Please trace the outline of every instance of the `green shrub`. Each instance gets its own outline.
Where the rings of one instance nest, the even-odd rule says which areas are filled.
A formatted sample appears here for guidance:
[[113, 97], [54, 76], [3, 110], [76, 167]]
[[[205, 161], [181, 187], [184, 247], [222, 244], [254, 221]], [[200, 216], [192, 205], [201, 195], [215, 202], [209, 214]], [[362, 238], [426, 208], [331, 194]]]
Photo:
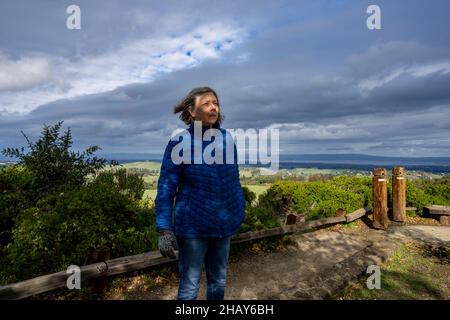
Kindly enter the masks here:
[[370, 206], [372, 201], [372, 178], [368, 177], [362, 177], [350, 176], [352, 177], [344, 176], [337, 176], [333, 177], [330, 183], [335, 186], [342, 190], [344, 190], [354, 194], [361, 195], [364, 200], [362, 207]]
[[24, 209], [30, 206], [29, 196], [32, 177], [31, 173], [26, 168], [16, 165], [12, 165], [0, 169], [0, 252], [2, 246], [4, 246], [11, 241], [12, 233], [12, 229], [16, 220]]
[[[13, 241], [4, 249], [1, 265], [0, 278], [3, 283], [21, 280], [43, 274], [64, 270], [70, 264], [83, 265], [88, 251], [106, 245], [110, 247], [112, 256], [117, 257], [140, 253], [156, 248], [157, 233], [154, 224], [153, 209], [139, 205], [139, 201], [135, 200], [136, 194], [141, 194], [134, 177], [115, 172], [101, 172], [94, 181], [78, 189], [49, 195], [39, 200], [35, 206], [24, 210], [13, 231], [14, 236]], [[135, 190], [123, 188], [133, 186]]]
[[100, 147], [93, 146], [80, 153], [71, 151], [72, 139], [70, 128], [62, 136], [60, 132], [62, 121], [53, 126], [44, 126], [42, 134], [35, 142], [31, 142], [25, 134], [29, 150], [25, 152], [23, 148], [6, 148], [1, 153], [19, 159], [18, 165], [0, 169], [0, 222], [1, 226], [0, 249], [0, 283], [7, 283], [65, 269], [70, 264], [82, 265], [89, 251], [104, 246], [110, 246], [113, 258], [138, 253], [156, 248], [157, 235], [154, 224], [153, 208], [143, 204], [144, 183], [141, 175], [127, 174], [125, 169], [102, 171], [107, 161], [93, 155]]
[[246, 209], [245, 218], [243, 222], [239, 231], [240, 232], [256, 231], [257, 230], [274, 228], [280, 226], [280, 224], [275, 213], [267, 208], [259, 207], [247, 207]]
[[253, 202], [256, 198], [256, 193], [255, 193], [248, 188], [249, 187], [244, 186], [242, 187], [244, 194], [245, 202], [246, 206], [251, 206]]
[[450, 177], [448, 176], [442, 178], [430, 181], [431, 180], [424, 180], [406, 181], [406, 206], [411, 206], [417, 208], [417, 214], [421, 215], [425, 214], [424, 213], [423, 207], [433, 204], [438, 205], [450, 205]]
[[256, 198], [256, 194], [247, 187], [243, 186], [242, 188], [244, 192], [245, 202], [245, 217], [240, 229], [239, 232], [243, 232], [254, 231], [267, 228], [271, 228], [280, 226], [276, 214], [272, 211], [266, 208], [260, 206], [254, 207], [251, 205]]
[[95, 176], [95, 178], [92, 183], [92, 187], [98, 186], [100, 187], [105, 186], [112, 185], [116, 186], [118, 191], [127, 196], [130, 200], [135, 201], [142, 199], [145, 190], [145, 186], [142, 174], [129, 173], [125, 168], [117, 168], [110, 171], [103, 171]]
[[427, 194], [431, 196], [435, 202], [432, 204], [437, 204], [446, 205], [450, 204], [450, 176], [445, 176], [439, 179], [431, 180], [419, 180], [415, 182], [417, 187], [422, 190]]
[[[370, 178], [366, 178], [337, 176], [330, 180], [322, 181], [305, 182], [301, 181], [278, 181], [271, 186], [260, 198], [259, 205], [274, 212], [278, 212], [284, 207], [290, 211], [300, 213], [307, 212], [307, 220], [310, 220], [334, 216], [337, 209], [342, 208], [349, 212], [365, 206], [371, 202], [371, 182]], [[308, 208], [315, 202], [317, 203], [312, 210], [308, 211]]]
[[[360, 208], [372, 205], [372, 178], [368, 177], [358, 177], [336, 176], [329, 180], [308, 182], [300, 181], [276, 181], [265, 193], [260, 196], [259, 206], [266, 208], [276, 213], [280, 212], [283, 209], [299, 213], [306, 212], [311, 205], [316, 201], [315, 207], [307, 212], [307, 220], [310, 220], [334, 216], [335, 212], [338, 208], [344, 208], [348, 213]], [[431, 204], [450, 205], [450, 177], [447, 176], [440, 179], [432, 180], [423, 180], [407, 181], [406, 190], [406, 206], [418, 207], [417, 214], [423, 214], [423, 207]], [[388, 206], [392, 208], [392, 182], [387, 185], [388, 193]]]
[[[51, 126], [44, 125], [41, 136], [35, 142], [31, 142], [27, 136], [22, 132], [27, 142], [29, 151], [25, 152], [25, 147], [17, 148], [6, 148], [1, 151], [6, 156], [19, 159], [18, 164], [23, 166], [32, 173], [32, 187], [33, 193], [32, 198], [33, 202], [48, 194], [61, 190], [65, 190], [79, 187], [85, 182], [88, 175], [94, 174], [108, 163], [106, 159], [94, 156], [95, 152], [101, 149], [97, 146], [91, 146], [82, 152], [76, 152], [69, 150], [73, 143], [72, 136], [70, 128], [60, 135], [60, 131], [63, 121]], [[111, 164], [115, 165], [118, 163], [111, 160]]]

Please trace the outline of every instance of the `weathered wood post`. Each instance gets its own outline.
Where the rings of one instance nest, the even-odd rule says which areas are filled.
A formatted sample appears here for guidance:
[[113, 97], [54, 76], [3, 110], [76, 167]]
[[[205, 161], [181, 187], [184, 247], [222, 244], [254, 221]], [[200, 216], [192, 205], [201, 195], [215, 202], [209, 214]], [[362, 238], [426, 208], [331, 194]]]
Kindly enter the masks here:
[[291, 225], [296, 224], [297, 220], [297, 215], [292, 213], [289, 213], [287, 216], [285, 225]]
[[393, 220], [399, 222], [406, 222], [406, 186], [405, 167], [394, 167], [392, 170], [393, 175], [392, 176], [392, 197], [393, 209]]
[[[107, 245], [97, 249], [92, 250], [88, 253], [85, 265], [94, 264], [94, 263], [103, 262], [110, 260], [110, 249]], [[87, 283], [92, 289], [93, 292], [97, 294], [103, 294], [106, 288], [107, 282], [107, 276], [105, 275], [97, 278], [88, 280]]]
[[377, 229], [381, 229], [386, 230], [388, 227], [388, 221], [387, 192], [387, 170], [384, 168], [375, 168], [373, 171], [373, 183], [372, 196], [373, 218], [373, 222], [372, 226]]

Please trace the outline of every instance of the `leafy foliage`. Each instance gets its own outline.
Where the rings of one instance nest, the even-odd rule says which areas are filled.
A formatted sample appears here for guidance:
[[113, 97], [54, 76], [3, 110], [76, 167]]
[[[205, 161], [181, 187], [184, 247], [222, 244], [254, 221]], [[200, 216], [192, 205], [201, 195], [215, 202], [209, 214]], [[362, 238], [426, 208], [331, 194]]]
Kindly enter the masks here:
[[273, 211], [259, 206], [255, 207], [252, 204], [256, 198], [256, 194], [247, 187], [245, 186], [241, 188], [243, 188], [246, 206], [245, 211], [245, 217], [243, 222], [239, 231], [240, 232], [254, 231], [266, 228], [271, 228], [280, 226], [276, 216]]
[[241, 226], [240, 231], [241, 232], [255, 231], [258, 230], [278, 227], [281, 226], [274, 212], [267, 208], [259, 207], [247, 207], [246, 210], [245, 218]]
[[17, 148], [7, 148], [1, 151], [6, 156], [13, 157], [19, 159], [18, 164], [23, 166], [32, 173], [32, 189], [34, 190], [33, 201], [37, 201], [41, 197], [58, 190], [76, 188], [82, 185], [89, 174], [93, 174], [104, 167], [108, 160], [93, 155], [97, 151], [101, 149], [97, 146], [91, 146], [82, 152], [76, 152], [69, 150], [73, 143], [71, 131], [69, 127], [61, 136], [60, 131], [63, 121], [61, 121], [52, 126], [45, 125], [41, 135], [35, 143], [31, 142], [27, 136], [22, 132], [28, 144], [29, 151], [25, 152], [25, 147]]
[[256, 193], [250, 190], [248, 187], [244, 186], [241, 188], [243, 189], [246, 206], [251, 206], [251, 205], [256, 198]]
[[[274, 212], [280, 212], [284, 207], [290, 211], [300, 213], [307, 212], [307, 220], [316, 219], [333, 216], [338, 208], [342, 208], [348, 212], [351, 212], [359, 208], [364, 207], [371, 206], [372, 202], [372, 179], [369, 177], [358, 177], [336, 176], [329, 180], [308, 182], [300, 181], [278, 181], [271, 186], [264, 194], [260, 196], [259, 206], [269, 209]], [[416, 207], [419, 214], [423, 214], [423, 207], [431, 204], [450, 205], [450, 177], [447, 176], [440, 179], [432, 180], [421, 180], [407, 181], [406, 190], [406, 206]], [[388, 182], [388, 206], [392, 208], [392, 184]], [[316, 205], [312, 210], [308, 211], [309, 206], [316, 201]]]
[[59, 271], [71, 264], [82, 265], [87, 253], [91, 250], [105, 245], [111, 248], [112, 256], [116, 257], [139, 253], [156, 248], [157, 235], [154, 225], [153, 209], [140, 206], [135, 197], [143, 192], [142, 186], [135, 181], [136, 176], [131, 175], [127, 176], [121, 172], [102, 172], [91, 182], [78, 189], [74, 189], [64, 192], [51, 194], [39, 200], [36, 205], [25, 210], [13, 229], [14, 241], [5, 248], [0, 273], [2, 280], [8, 282], [29, 278], [40, 274]]
[[439, 179], [431, 180], [427, 180], [407, 181], [406, 190], [406, 206], [412, 206], [417, 208], [417, 214], [423, 214], [424, 212], [423, 207], [431, 204], [440, 205], [450, 205], [450, 176], [446, 176]]
[[[316, 219], [333, 216], [338, 208], [342, 208], [349, 212], [351, 212], [370, 203], [371, 199], [371, 182], [370, 178], [349, 177], [337, 176], [330, 180], [322, 181], [305, 182], [289, 181], [278, 181], [260, 197], [259, 205], [278, 213], [285, 205], [289, 211], [300, 213], [307, 212], [307, 220]], [[308, 208], [315, 202], [316, 204], [313, 209], [308, 212]]]
[[141, 203], [144, 191], [142, 175], [128, 174], [125, 169], [101, 171], [108, 160], [93, 155], [100, 148], [93, 146], [80, 153], [71, 151], [72, 139], [70, 128], [62, 136], [60, 132], [62, 121], [53, 126], [45, 126], [41, 136], [33, 143], [24, 135], [28, 143], [29, 150], [25, 153], [24, 148], [8, 148], [3, 150], [3, 154], [20, 159], [18, 164], [0, 169], [0, 222], [1, 226], [0, 249], [0, 282], [5, 283], [21, 280], [44, 273], [59, 271], [71, 264], [82, 265], [87, 254], [90, 250], [106, 245], [111, 248], [113, 256], [122, 256], [142, 252], [156, 247], [156, 233], [154, 225], [153, 209]]
[[16, 165], [12, 165], [5, 168], [0, 169], [0, 248], [10, 242], [12, 238], [12, 233], [11, 231], [17, 218], [23, 210], [30, 206], [29, 200], [31, 189], [32, 174], [26, 168]]

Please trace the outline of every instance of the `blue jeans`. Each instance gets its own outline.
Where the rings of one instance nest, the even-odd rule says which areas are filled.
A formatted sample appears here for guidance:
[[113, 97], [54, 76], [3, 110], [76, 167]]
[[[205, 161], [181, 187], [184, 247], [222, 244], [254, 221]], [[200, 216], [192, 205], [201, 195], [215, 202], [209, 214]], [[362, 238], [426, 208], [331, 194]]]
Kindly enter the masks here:
[[178, 237], [177, 239], [179, 250], [179, 267], [180, 279], [177, 300], [195, 300], [198, 293], [203, 263], [205, 267], [207, 282], [207, 289], [206, 296], [207, 300], [223, 300], [226, 282], [228, 258], [229, 254], [231, 236], [223, 238], [198, 238], [194, 239]]

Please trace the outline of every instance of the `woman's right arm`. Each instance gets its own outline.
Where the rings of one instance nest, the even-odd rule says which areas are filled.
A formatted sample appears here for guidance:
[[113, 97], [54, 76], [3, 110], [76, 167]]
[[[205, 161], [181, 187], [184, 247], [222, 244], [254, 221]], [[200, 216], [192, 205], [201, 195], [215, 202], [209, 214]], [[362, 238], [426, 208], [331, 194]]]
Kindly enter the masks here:
[[157, 195], [155, 201], [156, 227], [158, 231], [167, 230], [173, 231], [172, 214], [173, 203], [180, 178], [181, 172], [181, 164], [174, 164], [171, 157], [172, 149], [179, 142], [170, 140], [166, 147], [164, 154], [157, 186]]

